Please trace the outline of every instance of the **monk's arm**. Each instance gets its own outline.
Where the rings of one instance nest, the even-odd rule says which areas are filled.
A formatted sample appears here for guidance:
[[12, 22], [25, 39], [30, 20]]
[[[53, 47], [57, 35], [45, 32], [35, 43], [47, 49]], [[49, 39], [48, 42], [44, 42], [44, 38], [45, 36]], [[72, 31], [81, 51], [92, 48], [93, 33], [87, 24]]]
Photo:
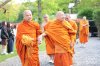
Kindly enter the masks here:
[[71, 44], [70, 42], [71, 46], [72, 47], [73, 47], [75, 43], [75, 36], [72, 34], [70, 34]]
[[[47, 35], [47, 31], [45, 29], [41, 35], [42, 37], [45, 37]], [[50, 22], [48, 22], [45, 26], [49, 26]], [[43, 27], [43, 26], [42, 27]], [[43, 28], [44, 29], [44, 28]], [[47, 28], [46, 28], [47, 29]]]
[[75, 43], [74, 44], [75, 40], [75, 35], [77, 32], [77, 30], [74, 30], [71, 26], [69, 30], [68, 29], [69, 36], [70, 34], [71, 44], [70, 43], [71, 47], [73, 47]]

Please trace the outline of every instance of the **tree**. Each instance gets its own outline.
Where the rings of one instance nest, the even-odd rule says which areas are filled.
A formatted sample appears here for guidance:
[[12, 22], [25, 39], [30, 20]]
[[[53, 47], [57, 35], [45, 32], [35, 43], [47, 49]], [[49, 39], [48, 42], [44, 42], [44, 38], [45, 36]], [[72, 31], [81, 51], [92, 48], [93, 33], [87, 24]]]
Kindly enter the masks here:
[[38, 21], [40, 24], [42, 20], [41, 15], [41, 10], [42, 12], [41, 7], [41, 0], [38, 0]]
[[[18, 10], [19, 6], [18, 4], [11, 4], [13, 3], [12, 0], [6, 0], [2, 3], [0, 5], [2, 4], [2, 7], [0, 9], [0, 16], [1, 14], [0, 19], [1, 21], [14, 22], [15, 22], [18, 16], [19, 8]], [[8, 2], [9, 2], [9, 3], [8, 4]]]
[[5, 1], [1, 4], [0, 3], [0, 8], [1, 8], [9, 2], [12, 0], [7, 0]]
[[36, 2], [32, 3], [34, 2], [24, 2], [26, 3], [22, 3], [19, 8], [20, 12], [19, 10], [17, 21], [18, 22], [20, 22], [23, 18], [23, 11], [27, 9], [31, 10], [33, 15], [33, 19], [37, 19], [38, 13], [37, 3]]
[[77, 4], [74, 8], [74, 12], [78, 13], [80, 11], [84, 9], [85, 9], [89, 8], [94, 10], [98, 8], [100, 8], [100, 0], [81, 0], [80, 3]]
[[45, 14], [46, 13], [52, 15], [53, 14], [54, 15], [57, 11], [61, 10], [65, 12], [65, 13], [68, 12], [68, 4], [73, 0], [42, 0], [42, 13]]
[[98, 30], [98, 35], [100, 39], [100, 9], [97, 10], [95, 10], [93, 14], [93, 18]]
[[87, 9], [83, 9], [78, 12], [78, 17], [83, 18], [81, 17], [86, 16], [88, 18], [86, 19], [92, 20], [93, 16], [93, 9], [89, 8], [85, 8]]

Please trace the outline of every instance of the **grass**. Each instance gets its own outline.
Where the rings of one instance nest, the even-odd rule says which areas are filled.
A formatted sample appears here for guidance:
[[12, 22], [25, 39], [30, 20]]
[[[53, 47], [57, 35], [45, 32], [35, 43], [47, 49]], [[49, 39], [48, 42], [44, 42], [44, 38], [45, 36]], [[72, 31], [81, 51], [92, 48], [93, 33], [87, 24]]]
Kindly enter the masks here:
[[[14, 46], [14, 53], [13, 54], [3, 55], [0, 54], [0, 62], [1, 62], [7, 59], [12, 57], [17, 56], [16, 48]], [[43, 40], [42, 44], [39, 45], [39, 51], [45, 51], [45, 41]], [[1, 50], [1, 44], [0, 46], [0, 52]]]
[[[14, 53], [13, 54], [1, 55], [0, 53], [0, 62], [1, 62], [9, 58], [17, 55], [16, 49], [14, 49]], [[1, 49], [1, 44], [0, 47]]]
[[42, 44], [39, 45], [39, 51], [45, 51], [46, 49], [46, 45], [44, 40], [43, 39]]

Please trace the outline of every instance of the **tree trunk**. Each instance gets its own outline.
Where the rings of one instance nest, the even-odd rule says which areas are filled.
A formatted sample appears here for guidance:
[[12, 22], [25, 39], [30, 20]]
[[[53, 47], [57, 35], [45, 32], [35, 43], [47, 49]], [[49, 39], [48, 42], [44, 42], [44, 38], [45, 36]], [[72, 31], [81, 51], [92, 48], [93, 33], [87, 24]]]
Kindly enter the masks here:
[[41, 19], [41, 0], [38, 0], [38, 21], [40, 24], [42, 20]]

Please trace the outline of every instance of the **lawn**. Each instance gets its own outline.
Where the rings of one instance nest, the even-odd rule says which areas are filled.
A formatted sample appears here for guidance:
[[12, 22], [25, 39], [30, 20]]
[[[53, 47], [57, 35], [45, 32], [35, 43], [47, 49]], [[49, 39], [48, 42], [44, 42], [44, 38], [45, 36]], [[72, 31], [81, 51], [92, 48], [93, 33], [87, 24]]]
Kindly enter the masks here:
[[[13, 54], [3, 55], [0, 54], [0, 62], [1, 62], [7, 59], [18, 55], [17, 54], [15, 47], [14, 48], [14, 53]], [[45, 43], [43, 39], [42, 45], [41, 43], [39, 46], [39, 51], [45, 51]], [[0, 46], [0, 52], [1, 50], [1, 44]]]
[[46, 45], [44, 40], [43, 39], [42, 44], [39, 45], [39, 51], [45, 51], [46, 47], [45, 48]]
[[[13, 54], [1, 55], [0, 53], [0, 62], [5, 60], [6, 59], [17, 55], [16, 49], [14, 49], [14, 53]], [[1, 44], [0, 46], [0, 52], [1, 50]]]

